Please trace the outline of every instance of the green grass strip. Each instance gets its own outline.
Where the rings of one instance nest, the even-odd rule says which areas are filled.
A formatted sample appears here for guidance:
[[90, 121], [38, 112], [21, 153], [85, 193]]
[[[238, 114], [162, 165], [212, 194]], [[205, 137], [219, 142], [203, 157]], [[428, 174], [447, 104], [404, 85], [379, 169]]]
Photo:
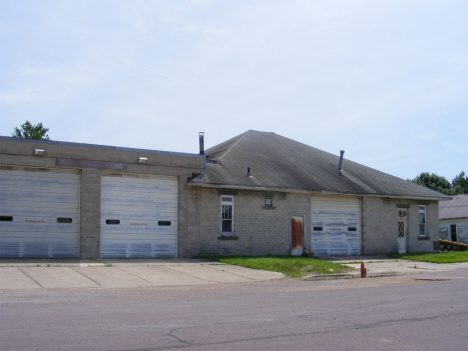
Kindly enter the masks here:
[[442, 264], [468, 262], [468, 251], [443, 251], [436, 253], [420, 253], [398, 254], [393, 254], [389, 256], [393, 258], [403, 259], [411, 261], [415, 261], [435, 263]]
[[327, 262], [321, 260], [303, 257], [287, 256], [262, 256], [258, 257], [242, 256], [223, 257], [219, 256], [203, 256], [201, 258], [218, 262], [254, 269], [279, 272], [292, 277], [300, 277], [315, 274], [325, 274], [344, 273], [352, 269], [351, 268], [337, 263]]

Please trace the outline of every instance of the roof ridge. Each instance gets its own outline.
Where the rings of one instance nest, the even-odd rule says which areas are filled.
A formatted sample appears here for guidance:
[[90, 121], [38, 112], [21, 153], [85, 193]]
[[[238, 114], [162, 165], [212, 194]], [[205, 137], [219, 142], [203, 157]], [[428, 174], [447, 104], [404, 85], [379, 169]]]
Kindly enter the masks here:
[[253, 131], [251, 130], [246, 131], [248, 132], [244, 132], [242, 136], [231, 146], [218, 158], [218, 161], [223, 159], [226, 155], [227, 154], [241, 141], [249, 134]]

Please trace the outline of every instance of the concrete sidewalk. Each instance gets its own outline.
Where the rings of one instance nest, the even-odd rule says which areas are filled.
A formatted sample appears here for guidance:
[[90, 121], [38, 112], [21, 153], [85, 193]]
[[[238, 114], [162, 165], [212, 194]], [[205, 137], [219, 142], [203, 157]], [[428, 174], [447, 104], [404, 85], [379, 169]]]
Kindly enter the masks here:
[[121, 259], [102, 259], [96, 260], [82, 259], [0, 259], [0, 289], [30, 289], [53, 288], [119, 288], [210, 284], [223, 283], [240, 283], [280, 279], [286, 276], [280, 273], [256, 270], [198, 259]]
[[[286, 278], [282, 273], [256, 270], [199, 259], [62, 259], [0, 259], [0, 289], [80, 288], [119, 288], [194, 285], [224, 283], [241, 283], [272, 280]], [[346, 277], [360, 277], [360, 262], [364, 262], [369, 277], [409, 274], [421, 274], [420, 279], [443, 279], [445, 272], [459, 270], [460, 274], [468, 276], [468, 263], [444, 264], [438, 264], [391, 259], [385, 256], [366, 257], [362, 256], [349, 256], [345, 257], [326, 257], [322, 259], [327, 261], [344, 264], [356, 269]], [[306, 280], [337, 279], [347, 275], [318, 275], [302, 278]]]
[[386, 256], [348, 256], [346, 257], [332, 257], [320, 258], [326, 261], [344, 264], [356, 269], [356, 274], [360, 274], [360, 268], [361, 262], [364, 262], [368, 277], [377, 276], [383, 276], [409, 274], [424, 274], [429, 280], [432, 274], [441, 277], [444, 272], [465, 269], [468, 275], [468, 263], [437, 264], [435, 263], [409, 261], [390, 258]]

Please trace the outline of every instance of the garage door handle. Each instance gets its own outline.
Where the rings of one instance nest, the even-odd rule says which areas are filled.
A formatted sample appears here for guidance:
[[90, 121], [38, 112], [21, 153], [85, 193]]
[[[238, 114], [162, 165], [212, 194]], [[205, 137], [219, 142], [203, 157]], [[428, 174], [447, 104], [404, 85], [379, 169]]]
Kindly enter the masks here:
[[118, 225], [120, 224], [120, 220], [116, 219], [107, 219], [106, 222], [106, 224], [111, 225]]

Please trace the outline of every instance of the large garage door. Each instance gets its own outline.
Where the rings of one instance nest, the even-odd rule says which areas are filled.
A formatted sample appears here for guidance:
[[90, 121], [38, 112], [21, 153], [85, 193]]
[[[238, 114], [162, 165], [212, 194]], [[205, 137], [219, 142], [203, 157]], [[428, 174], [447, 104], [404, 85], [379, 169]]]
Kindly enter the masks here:
[[168, 258], [177, 257], [178, 181], [176, 177], [153, 177], [113, 175], [101, 177], [101, 258]]
[[44, 170], [26, 170], [0, 169], [0, 257], [21, 258], [60, 258], [79, 257], [80, 249], [80, 174], [76, 172], [63, 172]]
[[360, 202], [358, 197], [318, 196], [313, 196], [311, 203], [312, 210], [311, 215], [311, 248], [313, 252], [319, 256], [346, 255], [360, 255], [361, 249], [360, 210]]

